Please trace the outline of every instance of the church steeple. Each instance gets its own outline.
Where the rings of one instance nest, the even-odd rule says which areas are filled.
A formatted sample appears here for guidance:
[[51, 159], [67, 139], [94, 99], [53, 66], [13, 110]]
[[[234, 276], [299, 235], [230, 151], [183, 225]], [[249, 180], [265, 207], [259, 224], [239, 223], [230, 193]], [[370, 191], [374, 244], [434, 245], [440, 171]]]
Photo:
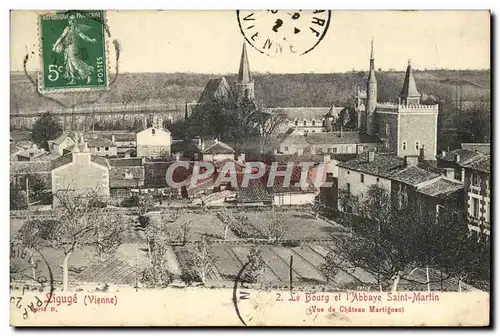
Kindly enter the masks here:
[[246, 97], [247, 99], [254, 100], [255, 97], [254, 92], [254, 82], [251, 74], [247, 52], [246, 47], [245, 41], [243, 44], [238, 75], [237, 86], [237, 93], [239, 98]]
[[375, 134], [374, 115], [377, 103], [377, 82], [375, 72], [374, 55], [373, 38], [372, 36], [371, 44], [370, 63], [370, 67], [367, 82], [367, 92], [366, 115], [366, 132], [371, 135]]
[[246, 43], [244, 42], [243, 44], [240, 62], [238, 77], [238, 82], [241, 83], [247, 83], [252, 82], [252, 78], [250, 70], [248, 56], [247, 57]]
[[370, 63], [370, 70], [374, 70], [374, 51], [373, 40], [373, 36], [371, 42], [371, 46]]
[[402, 89], [400, 93], [400, 103], [404, 105], [420, 105], [420, 94], [417, 89], [416, 84], [414, 77], [410, 59], [409, 58], [405, 78]]

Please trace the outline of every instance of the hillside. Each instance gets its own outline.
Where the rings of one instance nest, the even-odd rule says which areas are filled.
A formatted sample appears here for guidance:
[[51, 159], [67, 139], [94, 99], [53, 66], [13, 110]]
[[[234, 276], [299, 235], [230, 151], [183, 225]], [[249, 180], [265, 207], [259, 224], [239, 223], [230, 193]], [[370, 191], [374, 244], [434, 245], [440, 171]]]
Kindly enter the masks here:
[[[349, 72], [347, 73], [321, 74], [255, 74], [256, 94], [268, 107], [317, 106], [344, 105], [351, 101], [356, 88], [365, 86], [367, 72]], [[127, 73], [119, 75], [109, 92], [101, 93], [99, 103], [170, 103], [182, 106], [186, 101], [193, 102], [198, 99], [208, 79], [218, 75], [188, 73]], [[458, 84], [462, 82], [462, 101], [490, 101], [490, 70], [436, 70], [420, 71], [416, 70], [414, 74], [420, 92], [424, 94], [424, 98], [430, 95], [434, 99], [449, 102], [455, 100]], [[11, 113], [27, 113], [42, 109], [52, 109], [57, 104], [38, 95], [35, 89], [23, 73], [11, 73]], [[404, 79], [404, 72], [377, 72], [379, 101], [392, 101], [396, 100]], [[96, 93], [81, 93], [78, 100], [83, 102], [93, 97], [98, 97]], [[230, 82], [235, 81], [235, 75], [226, 75]]]

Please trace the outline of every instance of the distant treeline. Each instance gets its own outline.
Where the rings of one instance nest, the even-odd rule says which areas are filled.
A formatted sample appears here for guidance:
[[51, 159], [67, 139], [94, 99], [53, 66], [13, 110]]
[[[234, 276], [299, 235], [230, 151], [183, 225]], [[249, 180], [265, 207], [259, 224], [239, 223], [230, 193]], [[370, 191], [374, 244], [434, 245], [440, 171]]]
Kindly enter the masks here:
[[[329, 106], [333, 105], [344, 106], [351, 102], [356, 89], [365, 87], [367, 72], [354, 72], [327, 74], [255, 74], [256, 94], [261, 102], [269, 107]], [[215, 75], [191, 73], [126, 73], [119, 76], [109, 92], [100, 95], [97, 104], [110, 103], [156, 103], [179, 104], [197, 101], [209, 78], [219, 76]], [[419, 91], [427, 98], [449, 102], [455, 101], [461, 85], [462, 100], [471, 101], [488, 101], [490, 97], [490, 70], [466, 70], [462, 71], [446, 70], [429, 70], [421, 71], [415, 70], [415, 77]], [[38, 95], [34, 87], [22, 73], [11, 73], [11, 113], [27, 112], [55, 108], [57, 104]], [[404, 72], [386, 71], [377, 73], [379, 101], [395, 101], [400, 91], [404, 77]], [[81, 93], [77, 101], [83, 103], [93, 100], [97, 93]], [[226, 77], [230, 83], [234, 82], [236, 75], [227, 75]]]

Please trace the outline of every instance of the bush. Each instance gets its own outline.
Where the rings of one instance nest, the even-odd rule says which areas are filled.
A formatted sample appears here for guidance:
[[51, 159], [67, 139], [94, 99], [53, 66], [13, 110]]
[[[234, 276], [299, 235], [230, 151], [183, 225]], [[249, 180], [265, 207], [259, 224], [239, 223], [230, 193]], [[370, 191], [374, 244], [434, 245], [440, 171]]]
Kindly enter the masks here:
[[201, 282], [201, 278], [195, 268], [193, 258], [189, 252], [189, 251], [184, 248], [176, 248], [175, 250], [181, 269], [181, 280], [185, 282], [185, 283], [189, 285], [195, 282]]
[[139, 204], [139, 197], [135, 195], [134, 195], [132, 196], [131, 196], [122, 200], [121, 205], [123, 207], [137, 207]]
[[164, 288], [168, 286], [173, 280], [173, 274], [164, 268], [166, 267], [161, 267], [149, 266], [142, 271], [141, 278], [141, 282], [148, 287], [155, 288]]

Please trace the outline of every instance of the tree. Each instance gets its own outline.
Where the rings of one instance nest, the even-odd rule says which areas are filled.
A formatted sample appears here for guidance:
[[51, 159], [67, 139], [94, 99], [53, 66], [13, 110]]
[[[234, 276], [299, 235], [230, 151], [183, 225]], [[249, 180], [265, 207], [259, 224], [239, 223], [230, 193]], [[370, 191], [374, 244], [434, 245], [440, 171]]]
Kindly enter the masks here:
[[255, 246], [252, 246], [248, 256], [247, 255], [247, 260], [248, 264], [243, 275], [246, 282], [253, 283], [257, 282], [264, 270], [265, 264], [262, 254], [262, 251]]
[[182, 236], [183, 244], [185, 245], [187, 242], [189, 238], [189, 234], [191, 230], [192, 226], [192, 221], [188, 220], [186, 221], [185, 221], [181, 224]]
[[208, 273], [217, 260], [217, 257], [214, 257], [211, 253], [211, 243], [205, 234], [203, 235], [200, 241], [197, 241], [195, 246], [193, 259], [194, 267], [200, 277], [202, 282], [205, 284]]
[[[173, 281], [173, 275], [168, 268], [168, 263], [169, 263], [167, 250], [169, 247], [171, 238], [169, 232], [163, 228], [161, 228], [156, 222], [148, 227], [148, 242], [154, 243], [149, 246], [150, 265], [143, 270], [142, 275], [142, 282], [150, 287], [159, 288], [164, 288]], [[151, 237], [151, 233], [154, 233], [154, 237]]]
[[51, 238], [51, 234], [59, 223], [54, 220], [45, 220], [33, 218], [28, 216], [18, 232], [15, 239], [20, 242], [21, 246], [26, 250], [29, 256], [28, 260], [32, 268], [32, 280], [37, 281], [36, 272], [37, 265], [34, 257], [36, 250], [45, 246], [47, 241]]
[[278, 243], [284, 236], [290, 227], [286, 222], [285, 216], [280, 212], [271, 212], [266, 220], [262, 230], [266, 236], [268, 240], [274, 243]]
[[120, 215], [116, 213], [110, 213], [104, 208], [91, 206], [101, 196], [95, 191], [78, 192], [74, 191], [59, 191], [54, 196], [56, 199], [58, 218], [58, 224], [50, 234], [49, 244], [54, 248], [60, 250], [64, 253], [63, 270], [63, 281], [64, 291], [68, 291], [68, 267], [69, 259], [72, 253], [79, 248], [88, 247], [94, 248], [98, 256], [102, 259], [105, 253], [109, 252], [116, 248], [121, 242], [121, 234], [125, 231], [126, 225], [126, 220]]
[[454, 277], [465, 278], [481, 272], [481, 267], [476, 266], [480, 261], [479, 256], [485, 256], [488, 250], [475, 246], [467, 236], [467, 225], [459, 220], [454, 219], [451, 213], [441, 213], [437, 218], [435, 212], [418, 199], [401, 208], [396, 207], [391, 204], [388, 192], [376, 184], [369, 188], [366, 198], [361, 203], [354, 214], [344, 214], [345, 221], [355, 233], [350, 237], [340, 239], [335, 251], [327, 259], [326, 265], [322, 266], [326, 274], [336, 266], [352, 275], [349, 269], [360, 268], [374, 275], [376, 284], [381, 289], [390, 287], [390, 291], [397, 291], [400, 280], [428, 286], [429, 291], [431, 282], [437, 282], [428, 278], [424, 282], [411, 277], [414, 271], [420, 268], [439, 270], [443, 276], [440, 281]]
[[63, 133], [63, 128], [59, 119], [48, 112], [47, 112], [37, 119], [33, 126], [32, 131], [31, 137], [33, 142], [37, 144], [41, 148], [43, 148], [48, 151], [49, 150], [47, 141], [55, 139]]
[[217, 218], [218, 219], [216, 223], [220, 233], [224, 240], [226, 240], [229, 229], [233, 226], [234, 218], [230, 210], [226, 210], [219, 212], [216, 214]]
[[26, 209], [27, 207], [26, 198], [21, 191], [21, 190], [17, 189], [15, 184], [14, 183], [10, 183], [10, 210], [19, 210]]

